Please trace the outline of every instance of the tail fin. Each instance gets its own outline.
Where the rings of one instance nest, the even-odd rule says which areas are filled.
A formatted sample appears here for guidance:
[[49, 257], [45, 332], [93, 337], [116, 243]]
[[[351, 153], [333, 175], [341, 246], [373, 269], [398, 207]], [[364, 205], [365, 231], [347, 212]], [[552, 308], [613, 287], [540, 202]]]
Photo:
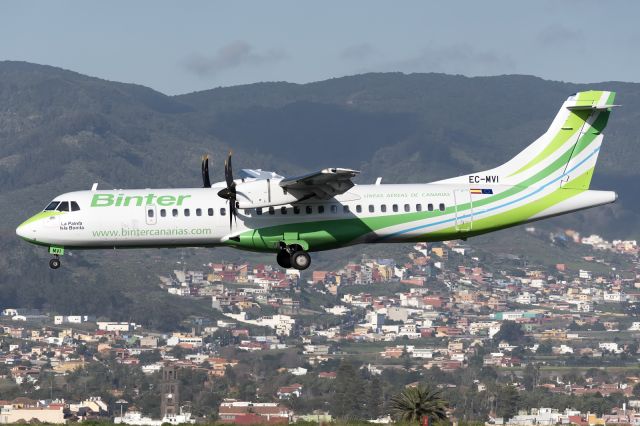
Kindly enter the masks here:
[[449, 183], [460, 183], [485, 184], [496, 183], [510, 185], [533, 186], [558, 182], [558, 187], [578, 189], [588, 189], [603, 138], [602, 132], [606, 126], [615, 96], [615, 92], [601, 91], [587, 91], [574, 94], [565, 101], [546, 133], [505, 164], [493, 169], [442, 181]]

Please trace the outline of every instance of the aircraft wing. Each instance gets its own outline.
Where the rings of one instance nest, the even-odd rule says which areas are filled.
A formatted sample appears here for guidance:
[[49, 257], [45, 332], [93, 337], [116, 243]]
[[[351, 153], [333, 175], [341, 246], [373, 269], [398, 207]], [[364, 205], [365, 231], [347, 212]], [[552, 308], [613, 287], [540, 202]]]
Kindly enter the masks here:
[[359, 171], [341, 168], [326, 168], [318, 171], [303, 175], [294, 177], [286, 177], [279, 182], [279, 185], [287, 191], [295, 195], [300, 199], [307, 199], [313, 196], [322, 199], [328, 199], [345, 192], [354, 186], [354, 184], [351, 179], [360, 173]]
[[277, 179], [283, 177], [272, 171], [267, 171], [260, 169], [241, 169], [241, 177], [245, 178], [264, 179]]

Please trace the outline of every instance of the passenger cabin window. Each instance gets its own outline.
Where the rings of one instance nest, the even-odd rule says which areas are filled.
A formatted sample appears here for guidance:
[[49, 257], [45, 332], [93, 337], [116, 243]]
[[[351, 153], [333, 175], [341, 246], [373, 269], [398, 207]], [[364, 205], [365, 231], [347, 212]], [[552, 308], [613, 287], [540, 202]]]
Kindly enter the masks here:
[[320, 205], [322, 206], [318, 206], [318, 213], [320, 214], [324, 213], [324, 209], [325, 210], [324, 206]]
[[410, 212], [410, 206], [409, 204], [405, 204], [404, 207], [404, 211], [406, 212]]
[[361, 213], [362, 211], [362, 206], [360, 205], [356, 205], [356, 211], [357, 213]]
[[184, 215], [187, 217], [191, 216], [190, 215], [190, 209], [184, 209]]
[[382, 206], [381, 204], [381, 212], [383, 212], [383, 213], [387, 211], [387, 207], [384, 203]]
[[369, 208], [368, 209], [370, 213], [374, 213], [375, 211], [375, 206], [373, 205], [369, 205]]
[[173, 217], [177, 217], [178, 215], [178, 209], [172, 209], [172, 215]]
[[393, 212], [398, 212], [398, 206], [397, 204], [393, 204], [392, 206]]
[[256, 208], [256, 215], [262, 215], [262, 208]]
[[275, 214], [275, 210], [274, 207], [269, 207], [268, 213], [271, 215], [274, 215]]
[[343, 208], [343, 213], [347, 214], [350, 213], [350, 207], [348, 205], [344, 205]]
[[149, 218], [153, 218], [154, 216], [154, 212], [153, 208], [149, 208], [147, 212]]
[[311, 206], [306, 206], [305, 210], [306, 214], [312, 214], [313, 212], [313, 210]]
[[202, 216], [202, 209], [198, 208], [196, 210], [196, 216]]
[[287, 208], [284, 206], [283, 205], [280, 209], [280, 211], [282, 215], [286, 215], [287, 213]]
[[65, 201], [62, 201], [58, 206], [57, 210], [60, 211], [68, 212], [69, 210], [69, 202]]
[[79, 211], [80, 209], [79, 205], [75, 201], [71, 201], [71, 211]]
[[226, 214], [226, 208], [220, 208], [220, 215], [225, 216]]
[[422, 210], [422, 206], [419, 202], [417, 205], [416, 203], [416, 210], [417, 212], [421, 212]]
[[330, 207], [331, 213], [337, 214], [336, 213], [338, 212], [338, 208], [337, 205], [331, 205]]
[[294, 206], [293, 209], [293, 213], [296, 214], [300, 214], [300, 207], [298, 206]]
[[440, 203], [439, 206], [439, 210], [441, 211], [445, 211], [445, 205], [444, 203]]
[[165, 209], [161, 209], [160, 212], [160, 216], [162, 217], [166, 217], [166, 211]]
[[208, 216], [213, 216], [214, 214], [214, 209], [212, 208], [208, 208]]
[[43, 210], [48, 211], [55, 210], [59, 203], [58, 201], [53, 201]]
[[428, 207], [428, 211], [433, 211], [434, 209], [433, 204], [429, 203], [427, 207]]

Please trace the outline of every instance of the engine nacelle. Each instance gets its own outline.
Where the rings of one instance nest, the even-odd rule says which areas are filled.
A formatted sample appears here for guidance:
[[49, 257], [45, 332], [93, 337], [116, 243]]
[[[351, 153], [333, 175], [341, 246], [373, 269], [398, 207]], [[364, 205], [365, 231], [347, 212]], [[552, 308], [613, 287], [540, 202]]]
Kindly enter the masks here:
[[250, 208], [256, 208], [283, 205], [293, 203], [299, 199], [278, 185], [281, 179], [262, 179], [260, 180], [240, 182], [236, 184], [237, 195], [236, 199], [239, 208], [243, 209]]

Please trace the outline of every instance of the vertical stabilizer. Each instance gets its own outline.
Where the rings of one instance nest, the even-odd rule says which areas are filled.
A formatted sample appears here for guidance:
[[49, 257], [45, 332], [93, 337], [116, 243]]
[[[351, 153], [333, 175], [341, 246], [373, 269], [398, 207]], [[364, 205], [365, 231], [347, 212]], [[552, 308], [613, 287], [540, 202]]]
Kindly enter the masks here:
[[580, 189], [588, 189], [603, 138], [603, 132], [606, 126], [616, 93], [607, 91], [583, 91], [570, 96], [563, 104], [549, 128], [545, 133], [507, 163], [493, 169], [441, 181], [448, 183], [464, 183], [487, 184], [491, 183], [521, 186], [539, 186], [557, 182], [558, 187]]

